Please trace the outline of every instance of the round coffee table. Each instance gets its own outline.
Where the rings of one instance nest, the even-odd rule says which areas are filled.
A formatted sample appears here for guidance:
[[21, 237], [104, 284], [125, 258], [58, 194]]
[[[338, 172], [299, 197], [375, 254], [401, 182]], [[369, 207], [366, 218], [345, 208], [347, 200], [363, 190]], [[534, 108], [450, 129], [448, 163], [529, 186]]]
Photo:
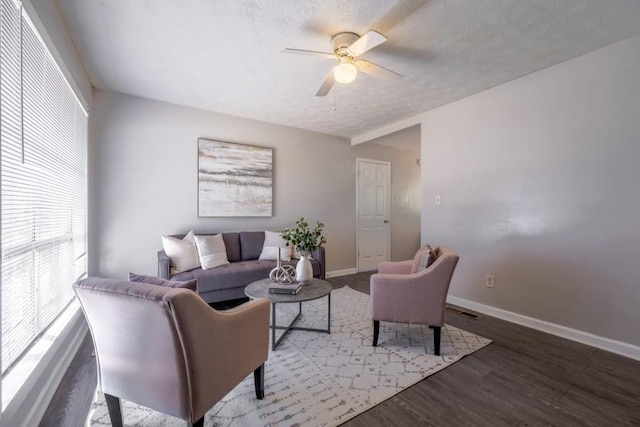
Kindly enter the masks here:
[[[298, 294], [293, 295], [269, 293], [269, 285], [272, 283], [270, 279], [262, 279], [249, 284], [245, 288], [245, 292], [246, 296], [253, 299], [260, 298], [266, 298], [270, 300], [271, 304], [271, 314], [272, 350], [276, 350], [277, 347], [290, 330], [297, 330], [330, 333], [331, 313], [331, 307], [330, 296], [332, 289], [332, 285], [322, 279], [313, 278], [309, 284], [302, 286]], [[302, 302], [318, 299], [327, 296], [327, 310], [328, 316], [327, 329], [321, 329], [298, 327], [294, 326], [300, 317], [301, 313]], [[286, 326], [278, 326], [276, 323], [276, 305], [282, 303], [299, 303], [299, 310], [295, 318]], [[277, 329], [285, 330], [277, 340], [275, 333]]]

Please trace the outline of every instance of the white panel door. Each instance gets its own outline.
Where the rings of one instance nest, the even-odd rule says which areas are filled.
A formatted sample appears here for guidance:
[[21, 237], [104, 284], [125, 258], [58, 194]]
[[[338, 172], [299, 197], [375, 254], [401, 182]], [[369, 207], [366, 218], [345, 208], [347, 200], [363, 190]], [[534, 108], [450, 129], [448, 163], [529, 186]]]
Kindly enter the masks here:
[[363, 159], [357, 159], [357, 189], [358, 199], [357, 203], [358, 238], [358, 271], [368, 271], [377, 269], [378, 263], [389, 260], [390, 225], [389, 218], [389, 207], [390, 163]]

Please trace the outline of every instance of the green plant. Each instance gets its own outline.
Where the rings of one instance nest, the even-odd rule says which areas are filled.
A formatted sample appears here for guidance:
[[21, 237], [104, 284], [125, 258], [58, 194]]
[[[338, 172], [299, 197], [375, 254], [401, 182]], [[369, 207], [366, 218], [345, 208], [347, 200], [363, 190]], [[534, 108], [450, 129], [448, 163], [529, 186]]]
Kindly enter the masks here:
[[315, 228], [311, 229], [303, 216], [296, 222], [296, 227], [292, 229], [286, 228], [282, 233], [283, 239], [287, 242], [287, 246], [291, 245], [295, 247], [296, 250], [305, 255], [310, 255], [311, 252], [326, 242], [325, 238], [322, 234], [324, 224], [318, 221]]

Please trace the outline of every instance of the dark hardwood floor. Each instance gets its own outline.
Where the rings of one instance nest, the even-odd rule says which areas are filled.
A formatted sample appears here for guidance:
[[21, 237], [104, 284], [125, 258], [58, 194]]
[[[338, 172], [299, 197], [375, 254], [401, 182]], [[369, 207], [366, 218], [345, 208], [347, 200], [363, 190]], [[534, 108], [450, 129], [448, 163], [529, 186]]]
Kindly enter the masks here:
[[93, 398], [97, 383], [95, 359], [93, 355], [93, 346], [90, 334], [88, 332], [78, 351], [62, 379], [60, 384], [39, 425], [43, 427], [84, 426]]
[[[640, 425], [640, 362], [487, 316], [481, 316], [477, 319], [452, 311], [446, 311], [446, 323], [491, 339], [493, 343], [345, 423], [344, 426], [356, 427], [436, 425], [441, 426], [534, 426], [543, 425], [566, 426], [611, 426]], [[65, 376], [40, 426], [83, 426], [96, 383], [95, 366], [90, 338], [87, 337]], [[347, 285], [356, 290], [369, 293], [369, 273], [361, 273], [327, 280], [337, 288]]]

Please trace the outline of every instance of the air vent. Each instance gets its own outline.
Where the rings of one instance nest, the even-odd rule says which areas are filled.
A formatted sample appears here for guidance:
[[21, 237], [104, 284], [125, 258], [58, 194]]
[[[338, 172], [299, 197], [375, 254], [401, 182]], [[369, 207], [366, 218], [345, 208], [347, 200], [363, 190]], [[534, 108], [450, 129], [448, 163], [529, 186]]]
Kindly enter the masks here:
[[476, 319], [480, 318], [480, 316], [469, 312], [467, 312], [451, 306], [446, 306], [445, 309], [452, 312], [475, 320]]

